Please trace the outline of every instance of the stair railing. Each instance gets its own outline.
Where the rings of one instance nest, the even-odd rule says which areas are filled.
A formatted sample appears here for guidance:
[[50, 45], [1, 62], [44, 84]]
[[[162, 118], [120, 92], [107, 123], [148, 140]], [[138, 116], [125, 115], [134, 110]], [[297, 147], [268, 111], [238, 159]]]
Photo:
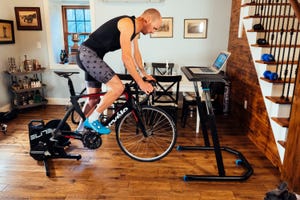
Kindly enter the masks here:
[[300, 20], [300, 6], [298, 1], [296, 0], [289, 0], [290, 3], [293, 8], [293, 9], [298, 20]]
[[[280, 98], [284, 102], [291, 102], [293, 97], [293, 91], [291, 91], [291, 85], [295, 83], [292, 78], [296, 71], [298, 67], [298, 65], [295, 67], [296, 62], [300, 60], [300, 55], [296, 55], [297, 51], [296, 51], [299, 47], [297, 43], [298, 39], [299, 25], [299, 19], [295, 17], [298, 15], [300, 16], [300, 8], [299, 4], [297, 0], [258, 0], [255, 7], [255, 16], [259, 18], [259, 23], [264, 27], [260, 30], [257, 30], [257, 32], [263, 32], [263, 38], [259, 38], [266, 41], [260, 44], [258, 39], [257, 44], [263, 47], [268, 47], [269, 55], [273, 56], [273, 59], [266, 60], [262, 57], [263, 63], [269, 64], [276, 65], [275, 71], [278, 75], [277, 81], [281, 81], [283, 85]], [[297, 9], [296, 11], [294, 7]]]

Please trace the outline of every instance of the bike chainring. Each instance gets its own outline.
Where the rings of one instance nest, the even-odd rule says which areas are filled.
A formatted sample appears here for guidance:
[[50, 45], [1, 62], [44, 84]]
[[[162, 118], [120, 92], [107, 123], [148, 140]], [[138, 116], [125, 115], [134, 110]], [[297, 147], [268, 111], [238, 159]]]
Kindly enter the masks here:
[[99, 148], [102, 144], [102, 140], [99, 134], [90, 130], [86, 130], [83, 135], [82, 141], [84, 146], [90, 149], [95, 149]]

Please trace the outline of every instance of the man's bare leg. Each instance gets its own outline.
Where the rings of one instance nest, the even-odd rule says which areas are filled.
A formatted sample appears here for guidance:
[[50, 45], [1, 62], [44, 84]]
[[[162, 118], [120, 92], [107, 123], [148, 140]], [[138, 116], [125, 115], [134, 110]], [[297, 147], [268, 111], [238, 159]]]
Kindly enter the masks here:
[[106, 109], [112, 105], [114, 101], [120, 97], [124, 90], [124, 86], [121, 81], [117, 75], [115, 75], [111, 80], [106, 83], [106, 85], [108, 89], [107, 93], [103, 96], [100, 102], [97, 106], [95, 110], [90, 114], [88, 118], [84, 123], [88, 128], [91, 128], [100, 133], [106, 134], [110, 133], [110, 130], [102, 125], [98, 120], [99, 117], [101, 113], [103, 113]]
[[[100, 99], [96, 97], [89, 97], [85, 102], [85, 103], [82, 110], [83, 110], [84, 115], [87, 117], [93, 112], [97, 104], [99, 103]], [[97, 88], [87, 87], [87, 94], [97, 93], [101, 92], [101, 88]], [[78, 126], [76, 130], [78, 131], [82, 131], [84, 127], [83, 122], [83, 120], [81, 119]]]

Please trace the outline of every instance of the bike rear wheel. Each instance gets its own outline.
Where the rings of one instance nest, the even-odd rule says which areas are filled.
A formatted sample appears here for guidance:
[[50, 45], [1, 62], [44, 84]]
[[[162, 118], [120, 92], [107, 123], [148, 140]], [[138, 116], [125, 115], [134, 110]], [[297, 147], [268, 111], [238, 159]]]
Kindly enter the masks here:
[[171, 117], [164, 111], [156, 107], [147, 106], [143, 106], [141, 110], [142, 121], [146, 129], [147, 137], [145, 137], [137, 123], [134, 116], [133, 112], [130, 112], [120, 119], [119, 123], [116, 129], [116, 138], [119, 145], [123, 152], [127, 155], [133, 159], [140, 161], [147, 162], [155, 161], [160, 159], [166, 156], [171, 151], [174, 146], [176, 142], [177, 136], [177, 131], [174, 123]]

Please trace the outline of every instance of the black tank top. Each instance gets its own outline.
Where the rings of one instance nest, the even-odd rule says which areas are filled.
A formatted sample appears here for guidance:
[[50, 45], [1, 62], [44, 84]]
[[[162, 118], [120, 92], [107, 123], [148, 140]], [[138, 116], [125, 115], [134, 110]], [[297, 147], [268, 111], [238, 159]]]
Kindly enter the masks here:
[[88, 39], [82, 43], [84, 45], [90, 48], [95, 51], [98, 55], [100, 57], [103, 59], [104, 55], [108, 52], [117, 50], [121, 48], [120, 45], [120, 32], [118, 29], [117, 25], [119, 20], [123, 18], [129, 18], [132, 20], [134, 27], [134, 31], [131, 37], [132, 41], [136, 35], [135, 30], [135, 16], [129, 16], [123, 15], [125, 16], [120, 16], [112, 19], [108, 21], [102, 25], [90, 35]]

